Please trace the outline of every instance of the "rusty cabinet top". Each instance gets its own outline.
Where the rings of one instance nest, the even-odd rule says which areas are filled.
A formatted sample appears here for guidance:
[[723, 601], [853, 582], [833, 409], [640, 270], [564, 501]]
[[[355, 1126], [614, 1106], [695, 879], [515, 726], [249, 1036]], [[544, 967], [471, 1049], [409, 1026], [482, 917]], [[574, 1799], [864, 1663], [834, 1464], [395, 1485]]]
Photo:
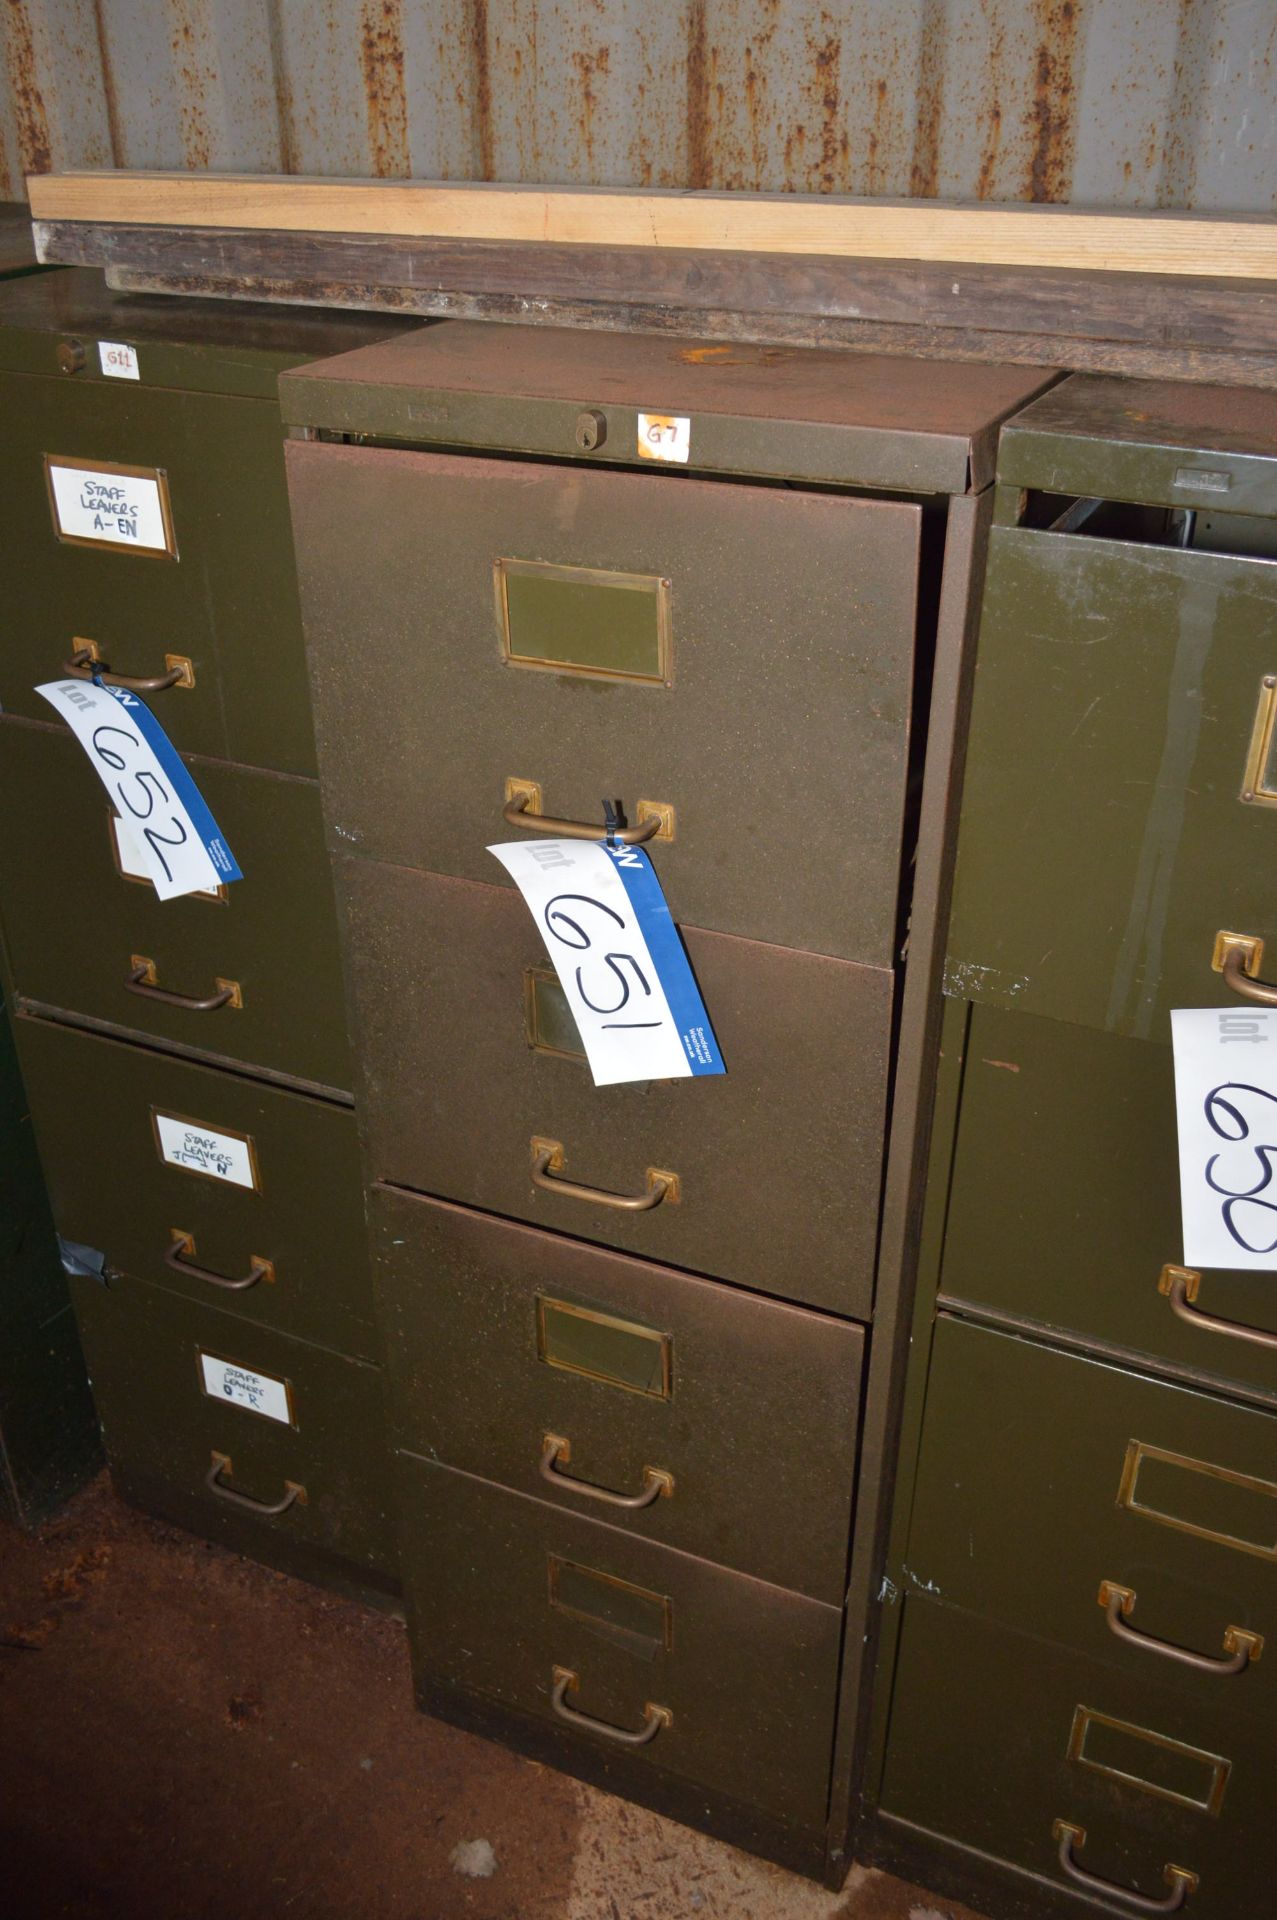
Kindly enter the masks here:
[[959, 364], [839, 351], [698, 342], [655, 335], [450, 321], [290, 373], [280, 384], [285, 420], [293, 426], [412, 442], [488, 448], [638, 466], [638, 414], [684, 417], [690, 424], [687, 466], [696, 470], [918, 492], [965, 493], [992, 480], [998, 425], [1054, 377], [1040, 370], [993, 364]]
[[1015, 486], [1219, 512], [1277, 515], [1277, 392], [1075, 373], [1041, 396], [1006, 424], [998, 457], [998, 480]]
[[111, 290], [97, 269], [67, 269], [26, 275], [0, 285], [0, 373], [59, 374], [58, 347], [72, 339], [87, 349], [75, 380], [85, 383], [105, 380], [96, 349], [100, 340], [137, 347], [140, 379], [146, 385], [275, 398], [279, 373], [309, 359], [323, 358], [416, 329], [420, 323], [393, 316], [248, 303], [128, 294]]

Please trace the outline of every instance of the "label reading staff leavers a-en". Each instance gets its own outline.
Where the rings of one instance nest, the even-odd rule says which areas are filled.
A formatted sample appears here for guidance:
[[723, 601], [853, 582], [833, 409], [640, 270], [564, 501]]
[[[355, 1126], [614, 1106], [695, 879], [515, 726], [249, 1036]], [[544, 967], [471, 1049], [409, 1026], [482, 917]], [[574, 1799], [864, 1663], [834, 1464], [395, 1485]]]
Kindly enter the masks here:
[[200, 1350], [199, 1357], [204, 1391], [210, 1398], [223, 1399], [283, 1424], [293, 1424], [288, 1384]]
[[104, 786], [115, 810], [132, 825], [134, 841], [161, 900], [210, 890], [243, 876], [194, 780], [154, 715], [137, 696], [117, 687], [70, 679], [42, 684], [35, 689], [67, 721]]
[[549, 839], [496, 845], [487, 848], [509, 872], [537, 923], [574, 1017], [596, 1085], [718, 1074], [726, 1072], [710, 1021], [652, 864], [642, 849], [573, 840]]
[[178, 1116], [155, 1111], [154, 1124], [161, 1158], [166, 1164], [249, 1189], [257, 1189], [257, 1181], [251, 1142], [244, 1136], [224, 1133]]
[[163, 483], [158, 472], [129, 474], [110, 469], [66, 464], [49, 459], [46, 465], [56, 528], [62, 539], [157, 553], [172, 553], [173, 547], [166, 513]]
[[1277, 1270], [1277, 1011], [1249, 1008], [1176, 1010], [1171, 1013], [1173, 1040], [1185, 1266], [1195, 1269]]

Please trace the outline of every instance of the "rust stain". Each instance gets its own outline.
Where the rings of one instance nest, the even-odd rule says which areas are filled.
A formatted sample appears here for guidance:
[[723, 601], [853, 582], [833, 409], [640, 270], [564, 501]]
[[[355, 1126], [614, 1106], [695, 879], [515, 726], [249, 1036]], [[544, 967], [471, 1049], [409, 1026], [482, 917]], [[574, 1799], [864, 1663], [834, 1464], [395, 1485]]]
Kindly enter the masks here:
[[1067, 201], [1071, 189], [1074, 154], [1076, 101], [1073, 63], [1077, 45], [1078, 12], [1082, 0], [1037, 0], [1036, 10], [1040, 36], [1035, 56], [1034, 87], [1028, 117], [1032, 146], [1025, 183], [1028, 198], [1036, 202]]
[[31, 25], [25, 0], [8, 0], [7, 63], [16, 116], [16, 132], [21, 166], [24, 174], [48, 173], [52, 168], [51, 145], [48, 118], [39, 82]]
[[[849, 158], [849, 139], [842, 110], [841, 89], [842, 40], [840, 35], [829, 34], [821, 44], [812, 46], [813, 64], [813, 96], [820, 109], [820, 150], [814, 165], [815, 179], [808, 182], [815, 191], [830, 192], [846, 187], [846, 171]], [[828, 15], [822, 15], [822, 22], [828, 21]]]
[[173, 68], [179, 100], [178, 116], [184, 163], [190, 170], [205, 170], [211, 165], [212, 139], [205, 106], [205, 98], [209, 77], [199, 59], [199, 45], [196, 30], [184, 0], [170, 0], [171, 15], [170, 42], [173, 58]]
[[710, 63], [706, 24], [706, 0], [691, 0], [688, 13], [686, 75], [686, 119], [687, 185], [693, 189], [708, 187], [711, 183], [709, 110], [710, 92]]
[[981, 155], [975, 186], [976, 199], [989, 200], [995, 191], [998, 162], [1000, 157], [1003, 129], [1003, 113], [1001, 98], [1004, 82], [1004, 35], [1001, 23], [995, 19], [990, 25], [986, 54], [989, 83], [988, 105], [983, 114], [984, 128]]
[[924, 0], [920, 39], [917, 87], [917, 105], [910, 170], [910, 192], [913, 197], [937, 198], [939, 187], [939, 156], [946, 71], [948, 25], [944, 0]]
[[409, 176], [411, 169], [402, 30], [402, 0], [362, 0], [359, 51], [364, 83], [366, 118], [372, 173], [378, 178]]
[[95, 27], [98, 46], [98, 66], [101, 74], [113, 165], [127, 166], [127, 147], [119, 103], [104, 14], [105, 0], [94, 0]]
[[726, 343], [714, 345], [703, 345], [680, 350], [679, 357], [685, 364], [694, 365], [709, 363], [717, 365], [756, 365], [769, 366], [794, 358], [792, 351], [785, 347], [741, 346]]
[[997, 1059], [984, 1058], [981, 1063], [1017, 1074], [1021, 1071], [1019, 1064]]
[[891, 114], [888, 81], [880, 76], [876, 82], [874, 112], [868, 140], [865, 174], [865, 191], [872, 196], [883, 193], [886, 170], [886, 156], [889, 144]]
[[604, 45], [593, 52], [581, 50], [574, 52], [572, 59], [580, 82], [582, 97], [578, 123], [590, 175], [593, 181], [595, 156], [594, 150], [595, 118], [599, 103], [594, 84], [597, 77], [609, 73], [610, 48]]
[[491, 67], [489, 45], [488, 0], [470, 0], [470, 29], [474, 82], [474, 127], [479, 179], [490, 182], [494, 177], [494, 152]]

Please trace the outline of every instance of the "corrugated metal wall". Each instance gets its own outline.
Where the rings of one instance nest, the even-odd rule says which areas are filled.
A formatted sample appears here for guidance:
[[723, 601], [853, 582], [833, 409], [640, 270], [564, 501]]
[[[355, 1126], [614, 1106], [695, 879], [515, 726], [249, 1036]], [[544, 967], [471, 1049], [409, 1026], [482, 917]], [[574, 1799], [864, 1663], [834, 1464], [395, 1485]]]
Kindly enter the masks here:
[[849, 0], [821, 7], [805, 0], [0, 0], [0, 197], [19, 197], [25, 171], [98, 164], [562, 183], [716, 187], [1271, 211], [1277, 201], [1277, 4], [1272, 0]]

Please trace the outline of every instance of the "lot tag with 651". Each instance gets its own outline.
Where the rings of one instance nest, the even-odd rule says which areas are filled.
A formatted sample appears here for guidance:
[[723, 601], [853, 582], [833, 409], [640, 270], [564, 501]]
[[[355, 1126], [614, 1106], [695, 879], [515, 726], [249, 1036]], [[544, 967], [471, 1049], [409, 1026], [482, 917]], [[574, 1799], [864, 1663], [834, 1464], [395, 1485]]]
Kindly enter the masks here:
[[1195, 1269], [1277, 1270], [1277, 1011], [1251, 1007], [1176, 1010], [1172, 1016], [1185, 1266]]
[[67, 721], [104, 786], [117, 814], [131, 826], [137, 850], [161, 900], [209, 890], [243, 876], [196, 784], [154, 715], [137, 696], [122, 689], [75, 678], [42, 684], [35, 689]]
[[568, 839], [544, 839], [488, 847], [514, 880], [540, 931], [572, 1013], [596, 1085], [726, 1073], [726, 1069], [692, 971], [650, 860], [640, 848]]

